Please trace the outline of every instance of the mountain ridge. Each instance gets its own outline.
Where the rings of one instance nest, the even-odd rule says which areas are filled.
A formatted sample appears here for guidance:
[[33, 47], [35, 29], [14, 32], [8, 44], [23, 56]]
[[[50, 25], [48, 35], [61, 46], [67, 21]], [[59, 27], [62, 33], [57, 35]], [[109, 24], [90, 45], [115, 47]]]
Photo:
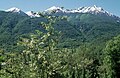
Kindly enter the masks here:
[[[109, 12], [105, 10], [101, 7], [99, 7], [95, 5], [93, 6], [89, 6], [85, 7], [87, 6], [80, 7], [76, 9], [64, 9], [64, 7], [53, 6], [41, 12], [45, 14], [59, 13], [68, 13], [66, 14], [71, 13], [85, 13], [98, 14], [104, 14], [108, 16], [119, 17], [120, 19], [120, 17]], [[11, 8], [7, 10], [4, 11], [9, 12], [11, 12], [20, 13], [18, 14], [22, 13], [23, 15], [23, 13], [33, 18], [34, 17], [40, 17], [40, 14], [39, 16], [38, 12], [31, 11], [25, 12], [18, 8], [14, 7], [12, 8]]]
[[[85, 41], [92, 44], [93, 43], [102, 43], [102, 41], [105, 41], [111, 38], [111, 37], [118, 36], [116, 35], [120, 34], [120, 18], [112, 17], [114, 16], [109, 16], [104, 14], [100, 14], [84, 13], [63, 13], [59, 12], [61, 13], [54, 13], [50, 15], [54, 17], [59, 17], [59, 16], [63, 18], [65, 16], [66, 18], [59, 21], [58, 21], [53, 25], [55, 30], [60, 31], [62, 32], [62, 36], [58, 45], [60, 47], [72, 47], [72, 46], [76, 47], [82, 44], [82, 42], [86, 42]], [[12, 12], [10, 12], [0, 11], [0, 33], [1, 31], [0, 37], [0, 41], [2, 46], [0, 47], [7, 47], [11, 49], [12, 48], [8, 46], [16, 45], [17, 40], [20, 38], [20, 37], [29, 35], [31, 33], [35, 33], [35, 30], [45, 31], [44, 30], [40, 23], [43, 22], [47, 23], [46, 15], [47, 17], [51, 16], [48, 14], [44, 14], [37, 18], [33, 16], [25, 16], [21, 15], [21, 13], [14, 11], [9, 10]], [[34, 14], [36, 15], [37, 14], [31, 11], [29, 12], [32, 13], [34, 16]], [[101, 7], [100, 10], [102, 10]], [[6, 46], [3, 46], [4, 45]]]
[[25, 15], [26, 17], [27, 14], [23, 11], [20, 9], [16, 7], [12, 7], [12, 8], [5, 10], [5, 12], [17, 13], [20, 14], [24, 16]]

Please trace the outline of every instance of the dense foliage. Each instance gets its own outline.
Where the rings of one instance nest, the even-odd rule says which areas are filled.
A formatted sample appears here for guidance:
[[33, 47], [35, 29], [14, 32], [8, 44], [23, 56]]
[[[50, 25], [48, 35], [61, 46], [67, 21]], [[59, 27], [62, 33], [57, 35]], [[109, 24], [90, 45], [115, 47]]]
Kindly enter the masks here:
[[17, 13], [5, 12], [0, 11], [0, 47], [5, 49], [8, 51], [14, 50], [18, 51], [21, 49], [17, 48], [16, 49], [16, 44], [20, 37], [24, 37], [25, 35], [27, 38], [30, 33], [35, 33], [35, 30], [39, 30], [43, 32], [45, 32], [44, 28], [40, 25], [40, 22], [46, 22], [46, 24], [48, 20], [44, 17], [47, 16], [51, 16], [62, 17], [60, 18], [64, 17], [65, 18], [59, 21], [58, 21], [53, 25], [55, 30], [60, 31], [61, 31], [61, 38], [58, 45], [56, 46], [63, 48], [79, 47], [83, 42], [87, 42], [95, 45], [97, 43], [101, 45], [105, 43], [105, 42], [113, 37], [118, 35], [119, 33], [120, 35], [120, 23], [116, 21], [120, 20], [118, 19], [113, 17], [102, 15], [86, 14], [88, 13], [80, 14], [79, 13], [73, 14], [64, 14], [42, 15], [41, 13], [41, 17], [37, 18], [31, 18], [27, 16], [23, 16], [23, 15]]
[[[0, 25], [1, 29], [0, 28], [1, 35], [0, 33], [1, 40], [0, 61], [0, 78], [119, 78], [120, 70], [119, 71], [120, 63], [120, 58], [119, 60], [120, 52], [119, 54], [120, 48], [120, 36], [116, 37], [108, 42], [106, 46], [105, 44], [106, 42], [114, 36], [117, 36], [120, 32], [120, 23], [111, 17], [105, 16], [107, 17], [102, 17], [98, 15], [86, 14], [79, 14], [62, 16], [62, 15], [59, 16], [43, 15], [42, 14], [40, 18], [31, 18], [27, 16], [22, 16], [18, 14], [7, 13], [5, 12], [0, 12], [1, 14], [0, 21], [1, 21]], [[8, 14], [8, 16], [5, 15]]]
[[49, 16], [48, 18], [49, 20], [48, 24], [41, 22], [44, 28], [45, 26], [46, 33], [41, 33], [43, 32], [37, 31], [39, 35], [34, 35], [34, 33], [31, 37], [31, 39], [23, 38], [22, 37], [22, 41], [19, 42], [18, 45], [22, 45], [26, 48], [23, 51], [18, 53], [19, 52], [3, 53], [5, 52], [1, 51], [1, 59], [4, 61], [1, 61], [1, 72], [0, 70], [1, 76], [3, 78], [7, 78], [5, 77], [12, 78], [95, 78], [99, 77], [98, 69], [99, 61], [91, 56], [89, 57], [87, 56], [91, 55], [89, 52], [89, 49], [88, 49], [85, 44], [84, 46], [77, 49], [66, 49], [68, 48], [61, 49], [57, 48], [56, 45], [58, 43], [59, 33], [60, 32], [54, 31], [54, 28], [52, 26], [54, 22], [58, 19]]
[[105, 52], [104, 65], [106, 65], [106, 69], [105, 67], [107, 73], [106, 74], [107, 77], [112, 78], [119, 78], [120, 76], [120, 68], [119, 70], [120, 66], [120, 36], [118, 36], [108, 42], [106, 48], [105, 47]]

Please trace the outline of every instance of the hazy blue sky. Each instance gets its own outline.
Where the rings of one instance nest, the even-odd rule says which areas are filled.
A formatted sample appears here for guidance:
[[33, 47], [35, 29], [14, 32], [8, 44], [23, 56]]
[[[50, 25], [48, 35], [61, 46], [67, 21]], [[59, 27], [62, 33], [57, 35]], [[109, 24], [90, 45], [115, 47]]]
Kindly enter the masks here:
[[23, 10], [24, 11], [30, 11], [28, 10], [37, 11], [42, 11], [52, 6], [62, 6], [68, 9], [72, 9], [77, 8], [83, 6], [91, 6], [96, 5], [101, 7], [110, 12], [119, 16], [120, 16], [120, 0], [1, 0], [0, 3], [0, 10], [3, 10], [8, 9], [12, 7], [17, 7]]

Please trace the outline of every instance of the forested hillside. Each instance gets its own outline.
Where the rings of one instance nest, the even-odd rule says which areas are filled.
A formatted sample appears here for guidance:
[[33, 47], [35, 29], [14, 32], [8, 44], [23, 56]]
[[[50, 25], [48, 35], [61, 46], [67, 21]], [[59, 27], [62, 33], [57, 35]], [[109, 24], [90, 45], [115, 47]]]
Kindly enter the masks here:
[[[74, 14], [52, 14], [54, 17], [54, 15], [60, 18], [62, 18], [62, 20], [57, 21], [53, 26], [55, 30], [60, 31], [61, 31], [61, 38], [58, 45], [56, 46], [63, 48], [79, 47], [83, 42], [92, 43], [92, 44], [96, 43], [100, 43], [101, 44], [105, 42], [113, 37], [118, 35], [120, 32], [120, 24], [118, 21], [119, 19], [111, 16], [101, 15], [97, 15], [86, 13], [82, 14], [76, 13]], [[52, 16], [50, 15], [41, 15], [41, 17], [37, 18], [32, 18], [28, 16], [23, 15], [16, 13], [6, 12], [2, 12], [1, 10], [0, 15], [0, 43], [1, 41], [0, 45], [1, 49], [2, 47], [8, 51], [13, 48], [14, 50], [14, 44], [16, 48], [16, 44], [20, 37], [25, 36], [27, 37], [30, 33], [37, 33], [34, 31], [39, 30], [45, 32], [43, 27], [41, 26], [40, 22], [46, 22], [47, 24], [47, 19], [43, 16]]]
[[40, 13], [40, 17], [30, 17], [26, 15], [23, 15], [16, 13], [0, 11], [0, 78], [119, 78], [120, 70], [119, 71], [120, 63], [119, 65], [120, 57], [119, 59], [120, 52], [119, 54], [120, 48], [120, 36], [118, 36], [120, 33], [120, 21], [119, 23], [120, 18], [114, 16], [110, 16], [102, 14], [82, 13], [56, 13], [48, 14]]

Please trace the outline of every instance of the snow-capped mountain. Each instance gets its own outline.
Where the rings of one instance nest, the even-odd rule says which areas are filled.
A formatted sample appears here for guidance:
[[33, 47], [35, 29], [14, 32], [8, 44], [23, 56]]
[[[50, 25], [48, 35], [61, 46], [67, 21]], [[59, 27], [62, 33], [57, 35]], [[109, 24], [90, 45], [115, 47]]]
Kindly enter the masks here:
[[[103, 14], [109, 16], [118, 17], [116, 16], [111, 13], [110, 13], [102, 8], [94, 5], [95, 6], [81, 7], [80, 7], [76, 9], [65, 9], [62, 7], [58, 7], [54, 6], [49, 8], [42, 12], [46, 14], [60, 13], [66, 13], [64, 14], [73, 13], [85, 13], [98, 14]], [[11, 8], [5, 11], [8, 12], [19, 13], [20, 14], [29, 16], [33, 18], [34, 17], [40, 17], [39, 13], [37, 12], [30, 11], [26, 12], [23, 12], [21, 9], [15, 7]]]
[[93, 6], [85, 7], [81, 7], [77, 9], [70, 9], [72, 10], [68, 9], [62, 9], [64, 8], [54, 6], [44, 11], [44, 12], [49, 13], [60, 13], [58, 12], [67, 13], [86, 13], [99, 14], [105, 14], [110, 16], [114, 15], [106, 11], [102, 8], [101, 7], [97, 7], [96, 5]]
[[29, 11], [25, 13], [27, 14], [27, 15], [31, 17], [40, 17], [39, 13], [37, 12]]
[[17, 13], [22, 15], [26, 15], [26, 13], [24, 13], [21, 9], [14, 7], [11, 8], [7, 10], [4, 11], [9, 12]]
[[81, 13], [105, 13], [106, 11], [100, 7], [98, 7], [94, 5], [95, 6], [89, 7], [81, 7], [77, 9], [69, 11], [67, 12], [69, 12], [76, 13], [74, 12]]
[[54, 7], [51, 7], [44, 11], [47, 12], [64, 12], [64, 10], [60, 7], [52, 6]]
[[13, 7], [5, 11], [8, 12], [15, 12], [20, 13], [21, 11], [19, 8]]

